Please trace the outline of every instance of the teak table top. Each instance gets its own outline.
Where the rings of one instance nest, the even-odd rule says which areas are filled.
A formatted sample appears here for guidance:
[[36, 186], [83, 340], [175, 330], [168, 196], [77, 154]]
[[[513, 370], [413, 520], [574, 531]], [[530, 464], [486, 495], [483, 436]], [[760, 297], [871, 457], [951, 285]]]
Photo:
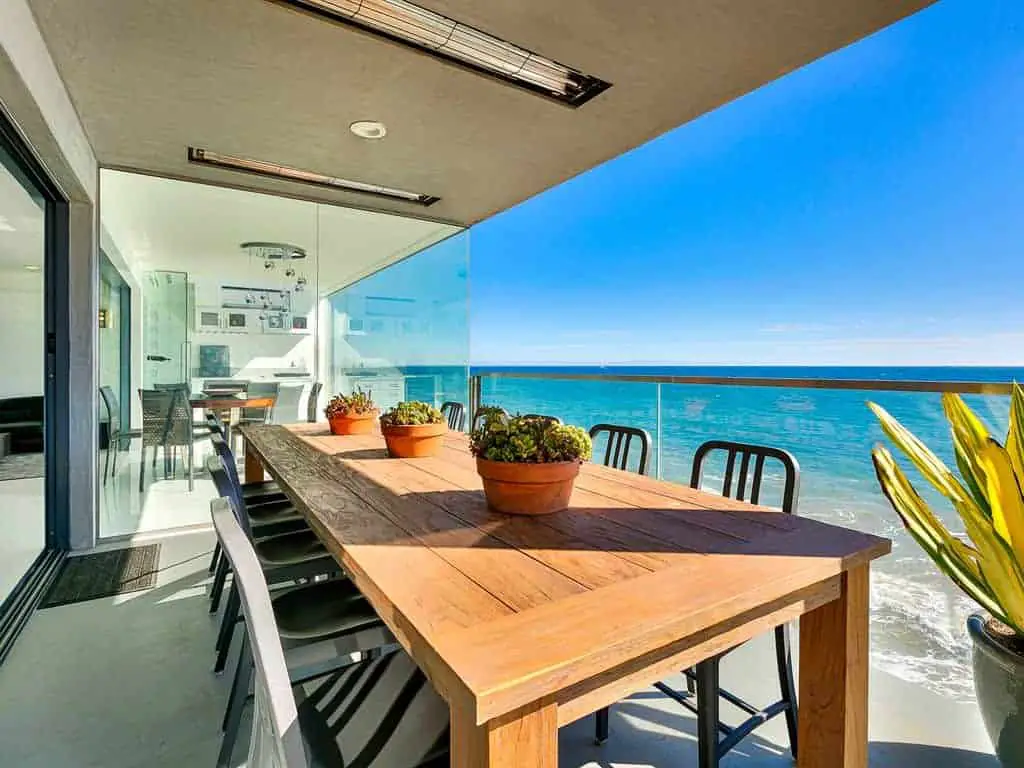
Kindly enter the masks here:
[[[821, 664], [820, 674], [801, 687], [802, 720], [818, 716], [813, 700], [819, 694], [825, 709], [839, 707], [839, 734], [827, 735], [821, 764], [813, 760], [814, 744], [801, 743], [801, 765], [860, 766], [858, 749], [836, 762], [830, 751], [834, 740], [845, 755], [852, 726], [856, 746], [864, 714], [858, 702], [861, 673], [866, 707], [866, 659], [854, 659], [867, 646], [867, 563], [890, 550], [889, 540], [701, 492], [682, 486], [591, 464], [582, 466], [570, 510], [541, 518], [517, 518], [488, 511], [465, 435], [449, 434], [443, 454], [433, 459], [388, 459], [380, 435], [334, 437], [323, 424], [244, 427], [247, 478], [267, 468], [453, 709], [453, 765], [503, 765], [498, 726], [510, 719], [534, 718], [546, 728], [572, 721], [691, 664], [812, 610], [822, 620], [802, 624], [802, 641], [837, 643], [832, 659], [811, 651], [803, 664]], [[456, 756], [459, 733], [474, 745], [466, 753], [485, 758]], [[462, 732], [476, 725], [484, 735]]]

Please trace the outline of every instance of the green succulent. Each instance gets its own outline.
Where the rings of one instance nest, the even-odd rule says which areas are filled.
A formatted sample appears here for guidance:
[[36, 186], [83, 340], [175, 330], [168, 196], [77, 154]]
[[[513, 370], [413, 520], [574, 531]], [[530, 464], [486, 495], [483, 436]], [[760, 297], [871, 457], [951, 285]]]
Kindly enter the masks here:
[[416, 401], [401, 402], [381, 416], [380, 423], [384, 426], [408, 426], [444, 423], [444, 416], [438, 409], [424, 402]]
[[374, 412], [377, 408], [369, 394], [357, 388], [355, 392], [349, 395], [337, 394], [331, 398], [324, 410], [325, 416], [329, 419], [340, 416], [362, 415]]
[[492, 461], [524, 463], [541, 463], [589, 460], [593, 447], [589, 435], [579, 427], [559, 424], [548, 419], [522, 416], [509, 417], [501, 408], [491, 407], [483, 411], [483, 420], [480, 425], [471, 435], [470, 447], [473, 455]]

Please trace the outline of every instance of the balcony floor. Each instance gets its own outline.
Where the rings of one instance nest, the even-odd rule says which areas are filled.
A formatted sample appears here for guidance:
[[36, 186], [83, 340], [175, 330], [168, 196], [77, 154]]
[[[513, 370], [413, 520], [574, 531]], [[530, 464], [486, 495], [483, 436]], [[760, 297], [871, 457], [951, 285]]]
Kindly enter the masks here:
[[[145, 592], [38, 611], [0, 671], [0, 736], [4, 764], [21, 768], [172, 768], [213, 766], [220, 739], [219, 726], [230, 677], [216, 678], [210, 671], [216, 624], [207, 613], [205, 569], [213, 542], [212, 533], [196, 533], [163, 538], [158, 586]], [[975, 704], [957, 703], [875, 670], [872, 677], [871, 728], [871, 764], [873, 768], [996, 768]], [[696, 765], [695, 723], [654, 690], [646, 690], [613, 709], [610, 742], [601, 748], [591, 744], [592, 718], [585, 718], [561, 730], [559, 764], [565, 768], [636, 768], [640, 766]], [[754, 701], [766, 701], [772, 696], [774, 663], [769, 644], [753, 642], [725, 659], [722, 682], [745, 681], [733, 689]], [[791, 765], [782, 720], [764, 727], [723, 761], [723, 767], [762, 768]], [[238, 749], [237, 764], [244, 764], [245, 744]]]

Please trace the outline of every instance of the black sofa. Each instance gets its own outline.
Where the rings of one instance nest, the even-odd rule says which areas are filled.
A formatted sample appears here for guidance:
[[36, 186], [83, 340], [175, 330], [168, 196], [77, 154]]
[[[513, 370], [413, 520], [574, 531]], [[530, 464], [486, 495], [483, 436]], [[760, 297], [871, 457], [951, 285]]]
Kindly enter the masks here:
[[44, 443], [44, 400], [42, 396], [0, 399], [0, 433], [9, 433], [11, 437], [11, 453], [39, 453], [43, 451]]

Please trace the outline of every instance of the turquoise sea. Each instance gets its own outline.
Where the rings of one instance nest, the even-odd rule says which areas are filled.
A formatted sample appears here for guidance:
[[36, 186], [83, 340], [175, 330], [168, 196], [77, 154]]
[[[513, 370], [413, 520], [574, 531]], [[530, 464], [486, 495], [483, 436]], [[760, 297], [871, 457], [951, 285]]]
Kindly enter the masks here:
[[[693, 450], [706, 439], [721, 438], [773, 445], [793, 452], [801, 466], [800, 514], [893, 538], [893, 553], [874, 567], [872, 617], [873, 663], [879, 668], [948, 696], [961, 699], [973, 697], [968, 642], [963, 623], [975, 606], [947, 583], [907, 534], [878, 489], [870, 459], [870, 446], [885, 439], [865, 404], [870, 398], [884, 406], [953, 466], [947, 429], [938, 395], [928, 394], [708, 385], [661, 385], [641, 383], [488, 377], [483, 382], [483, 403], [499, 405], [512, 412], [548, 414], [584, 427], [604, 421], [645, 427], [659, 445], [662, 477], [688, 483]], [[982, 381], [1024, 381], [1024, 368], [704, 367], [488, 367], [483, 371], [528, 371], [549, 374], [584, 373], [832, 379]], [[427, 380], [434, 380], [437, 398], [465, 400], [459, 369], [420, 369], [406, 370], [407, 375], [424, 375], [421, 386], [409, 381], [407, 397], [425, 397]], [[1006, 434], [1008, 398], [1000, 396], [970, 396], [966, 398], [1000, 439]], [[954, 531], [963, 531], [956, 516], [923, 482], [917, 486]], [[712, 467], [707, 479], [713, 483], [716, 470]]]

